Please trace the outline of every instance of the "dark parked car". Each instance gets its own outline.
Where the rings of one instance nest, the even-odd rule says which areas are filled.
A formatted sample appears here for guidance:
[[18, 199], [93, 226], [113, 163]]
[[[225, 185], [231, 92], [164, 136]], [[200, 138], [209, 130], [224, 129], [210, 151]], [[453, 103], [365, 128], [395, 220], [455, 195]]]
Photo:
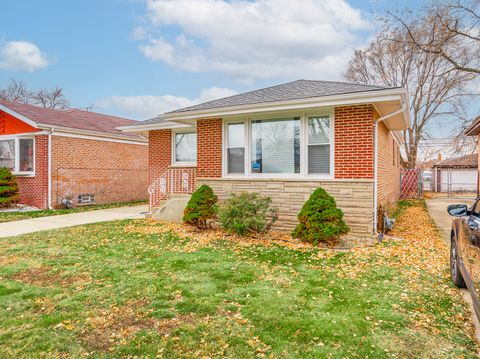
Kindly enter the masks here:
[[458, 287], [468, 289], [472, 296], [475, 311], [478, 318], [480, 318], [480, 305], [479, 301], [480, 293], [480, 196], [471, 208], [464, 204], [457, 204], [448, 206], [448, 213], [456, 218], [452, 222], [450, 256], [450, 270], [453, 283]]

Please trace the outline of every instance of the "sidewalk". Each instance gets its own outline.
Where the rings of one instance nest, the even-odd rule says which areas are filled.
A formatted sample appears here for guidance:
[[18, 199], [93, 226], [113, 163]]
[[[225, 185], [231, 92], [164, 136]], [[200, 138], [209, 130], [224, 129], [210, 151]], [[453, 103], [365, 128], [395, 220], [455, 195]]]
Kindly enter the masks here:
[[138, 206], [122, 207], [91, 211], [62, 215], [37, 218], [11, 222], [0, 223], [0, 238], [14, 236], [41, 231], [57, 229], [93, 223], [117, 220], [139, 218], [143, 218], [148, 209], [147, 205]]

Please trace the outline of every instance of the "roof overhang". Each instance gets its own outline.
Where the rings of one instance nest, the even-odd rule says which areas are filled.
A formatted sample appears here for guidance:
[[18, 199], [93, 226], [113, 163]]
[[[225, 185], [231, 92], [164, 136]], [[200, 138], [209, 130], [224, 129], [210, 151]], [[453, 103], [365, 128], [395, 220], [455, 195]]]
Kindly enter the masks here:
[[182, 128], [194, 126], [197, 119], [219, 118], [237, 116], [243, 116], [273, 112], [290, 111], [360, 104], [373, 104], [381, 117], [404, 108], [405, 110], [398, 113], [385, 122], [388, 128], [393, 131], [397, 131], [406, 130], [410, 125], [410, 115], [409, 110], [408, 94], [406, 90], [399, 88], [346, 94], [342, 95], [326, 96], [303, 99], [233, 106], [202, 110], [166, 113], [156, 118], [157, 122], [118, 127], [117, 129], [127, 132], [147, 132], [151, 130]]
[[0, 110], [26, 123], [31, 126], [40, 130], [56, 131], [73, 134], [83, 135], [87, 135], [106, 138], [110, 138], [122, 140], [126, 140], [130, 141], [143, 143], [147, 141], [145, 138], [139, 137], [138, 138], [126, 135], [119, 133], [119, 134], [103, 132], [85, 130], [42, 123], [32, 120], [23, 115], [22, 115], [6, 106], [0, 104]]
[[465, 135], [470, 136], [475, 136], [480, 134], [480, 116], [473, 121], [473, 122], [465, 131]]
[[123, 140], [142, 143], [147, 142], [147, 138], [138, 137], [134, 137], [126, 135], [111, 133], [85, 130], [54, 125], [38, 123], [38, 128], [44, 130], [48, 131], [53, 132], [65, 133], [73, 135], [82, 135], [93, 136], [95, 137], [112, 139]]
[[1, 104], [0, 105], [0, 110], [24, 122], [33, 127], [38, 128], [37, 124], [36, 122], [32, 120]]

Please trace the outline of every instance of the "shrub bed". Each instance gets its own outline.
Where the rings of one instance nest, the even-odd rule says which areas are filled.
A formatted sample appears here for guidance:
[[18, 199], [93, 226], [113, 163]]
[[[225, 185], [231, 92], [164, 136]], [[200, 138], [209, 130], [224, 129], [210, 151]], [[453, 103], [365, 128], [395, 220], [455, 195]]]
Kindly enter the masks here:
[[311, 195], [302, 208], [297, 216], [299, 223], [292, 233], [293, 237], [299, 238], [304, 241], [315, 244], [322, 242], [328, 242], [338, 238], [342, 234], [348, 233], [349, 228], [343, 220], [343, 213], [336, 205], [335, 199], [322, 188], [317, 188]]
[[248, 233], [259, 233], [268, 231], [278, 218], [277, 215], [278, 209], [273, 206], [271, 197], [263, 196], [258, 193], [249, 193], [245, 192], [238, 194], [232, 194], [231, 196], [220, 209], [219, 218], [223, 227], [227, 232], [236, 233], [240, 235], [244, 235]]
[[8, 168], [2, 167], [0, 170], [0, 208], [7, 208], [19, 202], [19, 196], [18, 194], [19, 190], [18, 185], [15, 177]]
[[198, 228], [203, 229], [207, 229], [209, 220], [216, 218], [217, 206], [217, 197], [210, 186], [202, 185], [193, 193], [184, 211], [183, 221]]

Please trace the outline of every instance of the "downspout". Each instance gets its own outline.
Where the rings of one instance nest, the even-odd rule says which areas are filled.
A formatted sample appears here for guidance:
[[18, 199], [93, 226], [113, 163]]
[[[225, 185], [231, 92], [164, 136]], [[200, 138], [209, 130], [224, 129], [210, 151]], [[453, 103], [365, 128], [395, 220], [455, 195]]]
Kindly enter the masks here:
[[377, 233], [378, 217], [378, 156], [378, 124], [391, 117], [406, 111], [407, 107], [405, 103], [402, 102], [402, 108], [393, 112], [383, 116], [377, 119], [374, 124], [374, 188], [373, 192], [374, 196], [373, 201], [373, 233], [375, 234]]
[[48, 186], [47, 184], [48, 190], [48, 197], [47, 195], [48, 201], [48, 209], [52, 210], [53, 209], [52, 204], [52, 140], [51, 138], [54, 131], [52, 127], [48, 135], [48, 153], [47, 157], [48, 163]]

